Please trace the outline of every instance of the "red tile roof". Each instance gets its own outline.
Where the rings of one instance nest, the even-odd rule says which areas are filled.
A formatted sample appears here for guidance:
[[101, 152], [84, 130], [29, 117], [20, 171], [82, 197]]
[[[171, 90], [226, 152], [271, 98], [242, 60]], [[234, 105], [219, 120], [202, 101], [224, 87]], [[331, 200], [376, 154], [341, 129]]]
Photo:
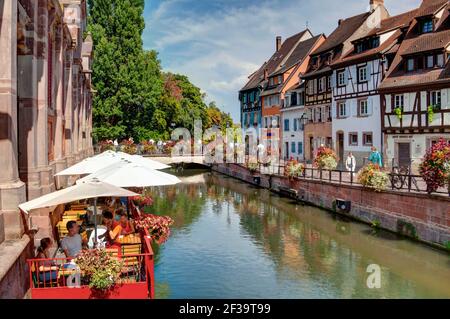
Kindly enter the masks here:
[[290, 53], [294, 47], [299, 41], [307, 32], [311, 33], [308, 28], [286, 39], [283, 43], [279, 51], [275, 52], [269, 60], [263, 64], [259, 70], [252, 75], [247, 83], [241, 90], [242, 91], [251, 89], [255, 88], [259, 85], [264, 81], [264, 70], [267, 69], [269, 75], [274, 72], [277, 68], [286, 58]]
[[416, 17], [421, 17], [435, 14], [438, 11], [445, 5], [448, 3], [448, 0], [423, 0], [423, 1], [417, 12]]
[[322, 34], [311, 38], [298, 43], [294, 50], [290, 55], [286, 62], [282, 65], [278, 66], [281, 67], [271, 74], [272, 75], [281, 74], [285, 72], [294, 66], [300, 63], [307, 57], [308, 57], [311, 51], [317, 42], [324, 35]]
[[312, 53], [312, 55], [318, 55], [326, 52], [332, 49], [341, 44], [353, 35], [353, 34], [364, 22], [369, 16], [371, 12], [367, 12], [343, 20], [340, 24], [329, 36], [323, 44]]
[[[441, 17], [439, 22], [440, 28], [433, 32], [422, 34], [417, 34], [417, 27], [418, 21], [416, 20], [412, 23], [404, 40], [401, 44], [386, 77], [382, 82], [378, 89], [397, 88], [407, 86], [439, 83], [440, 82], [450, 82], [450, 67], [447, 59], [445, 68], [428, 69], [411, 72], [407, 72], [400, 66], [404, 65], [403, 61], [405, 57], [413, 54], [422, 53], [435, 50], [444, 50], [450, 43], [450, 27], [448, 22], [449, 16], [446, 14]], [[424, 0], [421, 5], [416, 15], [416, 18], [424, 15], [424, 13], [433, 13], [447, 3], [448, 7], [448, 1]]]

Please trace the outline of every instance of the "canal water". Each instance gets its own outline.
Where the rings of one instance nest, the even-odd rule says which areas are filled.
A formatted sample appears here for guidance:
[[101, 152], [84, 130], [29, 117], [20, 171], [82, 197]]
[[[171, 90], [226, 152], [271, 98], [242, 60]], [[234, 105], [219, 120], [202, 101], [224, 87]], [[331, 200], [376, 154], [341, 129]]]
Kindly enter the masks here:
[[157, 298], [450, 298], [450, 254], [411, 241], [387, 232], [373, 230], [370, 226], [343, 219], [329, 212], [300, 204], [220, 174], [194, 170], [184, 172], [180, 177], [184, 183], [175, 186], [152, 189], [154, 203], [149, 212], [171, 216], [175, 221], [169, 241], [156, 249], [155, 273]]

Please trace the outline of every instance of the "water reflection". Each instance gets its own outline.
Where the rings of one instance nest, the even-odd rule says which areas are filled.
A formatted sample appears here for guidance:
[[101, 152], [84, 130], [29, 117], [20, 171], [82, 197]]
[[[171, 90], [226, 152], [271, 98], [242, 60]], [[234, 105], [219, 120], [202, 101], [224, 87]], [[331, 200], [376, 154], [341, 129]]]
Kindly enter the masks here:
[[[193, 182], [152, 190], [155, 202], [150, 212], [170, 215], [175, 221], [172, 236], [156, 255], [156, 280], [169, 286], [164, 297], [175, 298], [385, 298], [450, 297], [450, 268], [448, 262], [448, 255], [406, 240], [397, 240], [397, 236], [381, 232], [373, 234], [370, 227], [339, 218], [316, 208], [298, 205], [274, 195], [267, 191], [254, 188], [244, 183], [216, 174], [201, 174], [201, 182]], [[368, 264], [380, 264], [382, 271], [382, 289], [369, 289], [366, 285]]]

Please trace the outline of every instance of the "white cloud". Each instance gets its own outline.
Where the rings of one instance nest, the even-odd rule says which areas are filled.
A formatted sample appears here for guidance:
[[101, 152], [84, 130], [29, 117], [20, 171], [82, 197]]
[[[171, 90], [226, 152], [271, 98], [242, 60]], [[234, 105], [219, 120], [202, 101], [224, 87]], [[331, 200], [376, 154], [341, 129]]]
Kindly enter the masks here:
[[[231, 112], [235, 119], [239, 119], [239, 104], [237, 98], [238, 90], [247, 82], [247, 77], [259, 67], [273, 53], [275, 46], [275, 36], [281, 35], [285, 38], [298, 32], [305, 28], [307, 22], [313, 33], [330, 33], [336, 26], [339, 18], [352, 16], [368, 9], [368, 0], [366, 5], [360, 0], [346, 0], [344, 6], [342, 1], [328, 0], [317, 1], [297, 0], [265, 0], [242, 2], [231, 0], [209, 0], [209, 2], [202, 2], [203, 10], [198, 10], [199, 2], [192, 0], [163, 0], [156, 9], [151, 11], [146, 22], [149, 28], [144, 34], [144, 44], [149, 48], [154, 48], [160, 52], [163, 65], [169, 71], [187, 74], [193, 83], [201, 88], [227, 112]], [[419, 5], [420, 0], [385, 0], [386, 6], [394, 15]], [[206, 10], [214, 4], [217, 10]]]

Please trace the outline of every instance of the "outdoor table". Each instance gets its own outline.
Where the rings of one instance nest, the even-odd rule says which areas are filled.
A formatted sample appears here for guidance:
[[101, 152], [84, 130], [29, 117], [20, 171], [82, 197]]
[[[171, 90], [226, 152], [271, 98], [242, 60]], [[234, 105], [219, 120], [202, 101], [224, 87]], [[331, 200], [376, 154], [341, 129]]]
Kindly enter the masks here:
[[118, 237], [118, 241], [121, 245], [134, 244], [140, 244], [142, 243], [141, 238], [139, 235], [140, 234], [131, 234], [124, 236], [120, 236]]

